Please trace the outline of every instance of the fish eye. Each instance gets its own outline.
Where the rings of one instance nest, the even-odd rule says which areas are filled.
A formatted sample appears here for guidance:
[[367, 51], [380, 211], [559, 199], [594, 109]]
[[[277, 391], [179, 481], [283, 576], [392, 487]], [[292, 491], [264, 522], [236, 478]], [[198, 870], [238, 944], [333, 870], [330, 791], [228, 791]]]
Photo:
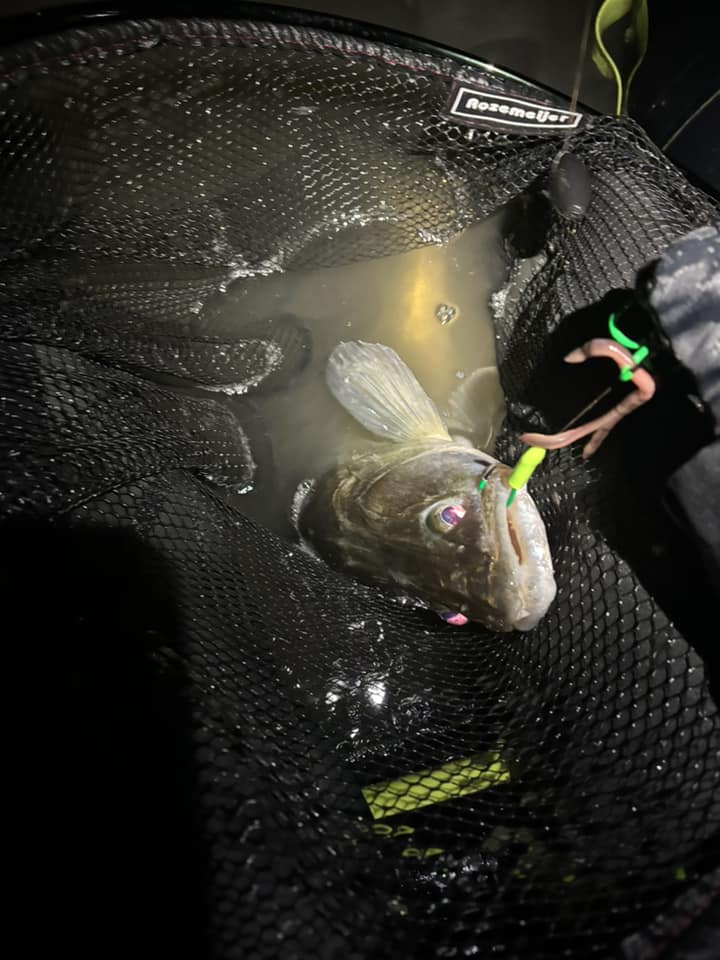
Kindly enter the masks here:
[[447, 504], [436, 507], [428, 516], [428, 525], [437, 532], [444, 533], [456, 526], [463, 519], [466, 514], [466, 508], [461, 504]]

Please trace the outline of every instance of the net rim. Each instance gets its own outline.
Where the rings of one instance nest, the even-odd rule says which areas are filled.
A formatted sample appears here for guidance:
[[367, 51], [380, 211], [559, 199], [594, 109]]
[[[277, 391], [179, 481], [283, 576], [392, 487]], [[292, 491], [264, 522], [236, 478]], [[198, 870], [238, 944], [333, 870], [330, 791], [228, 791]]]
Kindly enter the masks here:
[[[215, 42], [230, 46], [258, 46], [299, 47], [310, 52], [332, 52], [348, 56], [368, 56], [391, 66], [422, 73], [448, 81], [472, 81], [505, 93], [512, 92], [541, 99], [547, 106], [567, 107], [568, 97], [536, 80], [442, 44], [388, 28], [345, 18], [333, 17], [294, 8], [242, 2], [233, 4], [214, 0], [209, 16], [197, 17], [195, 4], [185, 0], [173, 5], [156, 0], [152, 7], [132, 2], [111, 9], [103, 4], [71, 5], [3, 19], [4, 44], [0, 45], [0, 85], [25, 78], [26, 72], [48, 67], [50, 61], [67, 59], [69, 66], [109, 52], [123, 53], [164, 42], [186, 43]], [[576, 109], [591, 116], [601, 116], [598, 111], [580, 102]]]

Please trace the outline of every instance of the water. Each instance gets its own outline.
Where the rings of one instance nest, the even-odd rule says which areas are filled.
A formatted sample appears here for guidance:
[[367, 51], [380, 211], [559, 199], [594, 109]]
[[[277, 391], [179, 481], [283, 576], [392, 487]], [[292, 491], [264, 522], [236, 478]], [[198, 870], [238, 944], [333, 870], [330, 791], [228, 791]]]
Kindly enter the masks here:
[[407, 363], [442, 412], [451, 392], [476, 368], [495, 364], [494, 334], [489, 307], [490, 296], [504, 284], [506, 272], [497, 216], [469, 229], [444, 246], [425, 247], [406, 254], [342, 266], [239, 279], [227, 291], [223, 313], [227, 323], [236, 310], [241, 322], [290, 315], [308, 330], [312, 341], [309, 361], [293, 383], [270, 394], [251, 394], [270, 436], [274, 466], [257, 485], [238, 500], [239, 509], [284, 537], [292, 532], [290, 517], [294, 492], [301, 482], [318, 476], [338, 458], [368, 442], [372, 437], [341, 408], [326, 388], [324, 373], [329, 355], [339, 341], [357, 339], [388, 344]]

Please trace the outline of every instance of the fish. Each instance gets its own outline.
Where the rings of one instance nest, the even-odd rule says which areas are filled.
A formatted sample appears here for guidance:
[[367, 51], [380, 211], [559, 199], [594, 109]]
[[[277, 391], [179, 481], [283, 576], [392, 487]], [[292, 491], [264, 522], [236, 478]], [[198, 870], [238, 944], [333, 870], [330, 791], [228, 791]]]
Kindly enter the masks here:
[[468, 435], [451, 435], [447, 424], [454, 421], [469, 429], [474, 421], [467, 404], [486, 398], [485, 410], [475, 412], [475, 431], [492, 450], [504, 408], [496, 367], [479, 370], [452, 396], [446, 420], [397, 352], [384, 344], [353, 341], [339, 343], [330, 354], [324, 375], [331, 394], [373, 437], [366, 446], [342, 457], [311, 486], [297, 512], [297, 529], [304, 544], [330, 566], [369, 584], [393, 587], [440, 614], [449, 624], [460, 626], [472, 621], [500, 633], [532, 630], [546, 614], [558, 591], [544, 522], [528, 490], [521, 488], [508, 508], [510, 467], [496, 459], [488, 450], [474, 446]]

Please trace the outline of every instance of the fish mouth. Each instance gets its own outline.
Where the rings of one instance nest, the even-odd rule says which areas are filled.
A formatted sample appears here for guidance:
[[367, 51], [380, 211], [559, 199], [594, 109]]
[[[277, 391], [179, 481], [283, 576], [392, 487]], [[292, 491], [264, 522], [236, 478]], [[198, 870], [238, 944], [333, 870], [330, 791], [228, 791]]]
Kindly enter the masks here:
[[510, 512], [510, 509], [506, 509], [506, 520], [509, 537], [514, 551], [517, 557], [519, 565], [523, 565], [524, 555], [519, 535], [513, 522], [513, 518]]
[[488, 513], [497, 537], [496, 553], [492, 578], [492, 594], [498, 618], [502, 623], [505, 631], [527, 631], [533, 629], [545, 615], [556, 594], [556, 585], [545, 527], [536, 506], [529, 493], [523, 488], [518, 490], [512, 504], [508, 506], [510, 468], [504, 467], [495, 469]]

